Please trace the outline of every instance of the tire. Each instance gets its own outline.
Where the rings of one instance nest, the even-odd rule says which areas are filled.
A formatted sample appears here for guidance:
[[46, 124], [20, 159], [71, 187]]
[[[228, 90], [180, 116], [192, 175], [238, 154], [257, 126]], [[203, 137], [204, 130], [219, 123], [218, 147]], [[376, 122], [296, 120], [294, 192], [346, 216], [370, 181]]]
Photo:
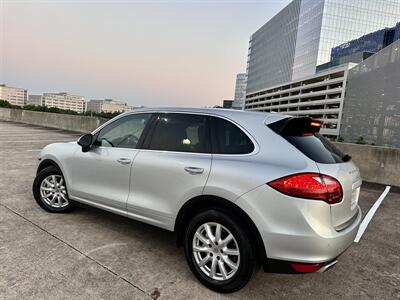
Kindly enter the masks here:
[[[49, 166], [40, 171], [37, 175], [33, 183], [33, 194], [36, 201], [43, 209], [49, 212], [56, 213], [63, 213], [71, 211], [74, 207], [72, 202], [69, 199], [64, 177], [61, 171], [57, 167], [53, 166]], [[57, 184], [53, 184], [55, 179]]]
[[[241, 226], [241, 222], [233, 215], [216, 207], [199, 213], [188, 222], [184, 238], [184, 247], [186, 259], [191, 270], [201, 283], [212, 290], [222, 293], [228, 293], [236, 291], [242, 288], [246, 285], [253, 275], [258, 266], [255, 249], [253, 247], [254, 243], [249, 238], [249, 233]], [[217, 236], [217, 226], [219, 226], [221, 233], [221, 238], [210, 243], [210, 237], [207, 233], [207, 229], [211, 230], [212, 236]], [[220, 264], [224, 265], [225, 272], [222, 272]], [[233, 236], [233, 239], [227, 239], [229, 233]], [[212, 271], [214, 263], [216, 265], [214, 275]], [[206, 245], [205, 241], [209, 241], [209, 245]], [[198, 251], [193, 251], [194, 246]], [[230, 240], [230, 242], [226, 244], [226, 240]], [[202, 266], [205, 261], [207, 262]]]

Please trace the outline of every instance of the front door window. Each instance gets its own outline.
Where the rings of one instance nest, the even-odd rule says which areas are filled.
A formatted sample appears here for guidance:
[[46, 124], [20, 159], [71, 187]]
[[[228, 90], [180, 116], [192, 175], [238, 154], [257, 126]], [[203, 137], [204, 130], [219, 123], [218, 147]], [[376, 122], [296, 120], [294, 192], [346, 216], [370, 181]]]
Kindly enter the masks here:
[[134, 115], [130, 115], [120, 118], [108, 125], [101, 129], [94, 144], [98, 146], [106, 147], [129, 148], [136, 149], [140, 138], [146, 125], [150, 119], [151, 114], [136, 114]]

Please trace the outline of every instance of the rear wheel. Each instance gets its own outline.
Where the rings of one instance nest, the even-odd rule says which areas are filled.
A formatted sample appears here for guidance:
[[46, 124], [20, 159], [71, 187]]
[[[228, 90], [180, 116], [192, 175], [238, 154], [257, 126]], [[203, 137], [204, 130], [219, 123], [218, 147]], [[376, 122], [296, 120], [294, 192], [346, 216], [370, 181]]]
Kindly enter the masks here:
[[42, 208], [50, 212], [60, 213], [70, 211], [73, 207], [73, 205], [69, 199], [68, 196], [65, 180], [60, 170], [54, 166], [49, 166], [39, 172], [36, 177], [33, 184], [33, 194], [36, 201]]
[[236, 291], [245, 286], [252, 276], [257, 266], [255, 252], [248, 237], [248, 233], [240, 226], [240, 222], [231, 214], [215, 209], [211, 209], [200, 213], [193, 218], [189, 223], [186, 231], [184, 243], [186, 259], [194, 275], [207, 287], [218, 292], [227, 293]]

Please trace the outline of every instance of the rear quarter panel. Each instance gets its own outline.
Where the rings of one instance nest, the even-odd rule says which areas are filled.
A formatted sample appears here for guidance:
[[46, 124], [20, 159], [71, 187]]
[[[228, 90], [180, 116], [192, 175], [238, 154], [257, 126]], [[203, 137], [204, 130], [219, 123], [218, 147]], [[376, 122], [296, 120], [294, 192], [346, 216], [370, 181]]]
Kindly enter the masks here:
[[245, 193], [271, 181], [293, 173], [310, 172], [319, 172], [316, 163], [305, 156], [293, 146], [262, 123], [264, 122], [252, 123], [243, 125], [256, 143], [256, 148], [254, 152], [250, 154], [236, 155], [231, 155], [213, 154], [211, 172], [206, 186], [204, 190], [204, 194], [218, 196], [233, 201]]
[[331, 205], [331, 210], [332, 226], [337, 227], [349, 221], [358, 211], [358, 199], [360, 188], [362, 182], [359, 170], [353, 162], [349, 160], [349, 162], [333, 164], [326, 164], [316, 163], [321, 173], [331, 176], [338, 180], [342, 186], [343, 198], [341, 202], [336, 204]]

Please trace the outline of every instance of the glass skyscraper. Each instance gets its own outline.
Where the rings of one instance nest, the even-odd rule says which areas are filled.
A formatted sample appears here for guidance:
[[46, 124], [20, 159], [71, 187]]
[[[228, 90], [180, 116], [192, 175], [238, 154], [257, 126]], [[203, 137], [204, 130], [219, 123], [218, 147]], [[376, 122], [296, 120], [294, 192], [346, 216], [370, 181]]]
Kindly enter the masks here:
[[345, 43], [333, 48], [331, 54], [331, 60], [336, 60], [344, 56], [347, 56], [359, 52], [368, 52], [375, 53], [381, 50], [391, 44], [395, 41], [395, 36], [400, 37], [396, 32], [396, 31], [400, 30], [400, 22], [395, 27], [382, 29], [365, 35], [361, 37]]
[[331, 51], [331, 58], [330, 62], [317, 66], [317, 72], [343, 64], [348, 63], [359, 63], [374, 54], [385, 48], [400, 38], [400, 23], [398, 23], [393, 27], [389, 27], [369, 33], [358, 38], [347, 42], [335, 47]]
[[273, 18], [252, 35], [249, 48], [247, 94], [272, 86], [314, 74], [317, 66], [330, 61], [332, 48], [371, 32], [387, 27], [393, 27], [400, 19], [400, 0], [294, 0]]
[[264, 25], [251, 36], [249, 46], [247, 71], [248, 75], [248, 79], [246, 92], [259, 90], [266, 87], [278, 84], [283, 82], [290, 81], [292, 74], [292, 69], [295, 51], [298, 21], [300, 8], [300, 0], [294, 0], [268, 22]]

